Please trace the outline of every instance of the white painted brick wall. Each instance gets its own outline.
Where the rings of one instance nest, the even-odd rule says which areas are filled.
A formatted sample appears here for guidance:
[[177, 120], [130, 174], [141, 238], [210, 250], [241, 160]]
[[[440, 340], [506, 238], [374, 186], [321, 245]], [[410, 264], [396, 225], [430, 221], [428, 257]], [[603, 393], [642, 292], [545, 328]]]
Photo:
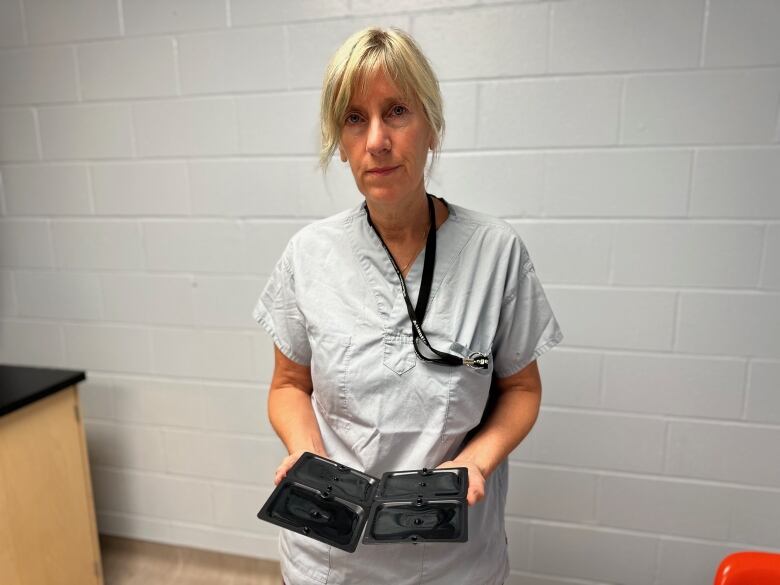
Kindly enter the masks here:
[[82, 393], [100, 530], [109, 533], [275, 559], [277, 529], [255, 520], [283, 451], [268, 422], [265, 403], [273, 366], [272, 343], [251, 319], [251, 309], [287, 239], [308, 222], [356, 204], [360, 199], [348, 168], [336, 159], [326, 178], [316, 172], [319, 88], [328, 56], [348, 34], [368, 24], [397, 25], [416, 35], [440, 76], [448, 131], [429, 188], [447, 200], [507, 218], [526, 243], [566, 336], [564, 345], [539, 360], [544, 384], [543, 410], [534, 432], [511, 456], [507, 520], [513, 585], [708, 584], [721, 557], [738, 548], [780, 549], [780, 363], [780, 4], [774, 0], [517, 0], [292, 0], [288, 2], [146, 0], [0, 0], [0, 362], [86, 369]]

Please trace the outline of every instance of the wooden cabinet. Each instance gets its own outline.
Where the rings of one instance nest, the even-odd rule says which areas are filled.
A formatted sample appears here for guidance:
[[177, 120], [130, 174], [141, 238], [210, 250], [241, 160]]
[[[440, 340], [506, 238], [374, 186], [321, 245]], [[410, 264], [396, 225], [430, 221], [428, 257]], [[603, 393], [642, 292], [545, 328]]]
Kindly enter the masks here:
[[[77, 386], [73, 384], [48, 394], [0, 416], [0, 582], [4, 585], [102, 585], [100, 555], [85, 438], [79, 410]], [[0, 385], [0, 394], [7, 390]]]

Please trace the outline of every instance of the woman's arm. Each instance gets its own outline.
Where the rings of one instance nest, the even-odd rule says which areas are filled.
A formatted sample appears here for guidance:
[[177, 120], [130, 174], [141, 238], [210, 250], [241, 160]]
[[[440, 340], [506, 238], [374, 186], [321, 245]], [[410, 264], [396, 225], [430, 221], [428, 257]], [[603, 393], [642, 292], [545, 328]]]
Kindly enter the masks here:
[[320, 430], [311, 403], [311, 394], [313, 390], [310, 367], [298, 364], [287, 357], [274, 345], [275, 365], [268, 398], [268, 414], [272, 426], [288, 450], [289, 456], [284, 459], [275, 474], [274, 483], [278, 485], [303, 452], [307, 451], [324, 456], [326, 455]]
[[537, 418], [540, 406], [542, 386], [537, 363], [535, 360], [515, 374], [505, 378], [496, 378], [495, 383], [498, 394], [495, 406], [479, 431], [465, 446], [454, 460], [443, 463], [440, 467], [467, 467], [469, 471], [469, 484], [468, 501], [471, 506], [484, 497], [484, 482], [499, 465], [530, 431]]

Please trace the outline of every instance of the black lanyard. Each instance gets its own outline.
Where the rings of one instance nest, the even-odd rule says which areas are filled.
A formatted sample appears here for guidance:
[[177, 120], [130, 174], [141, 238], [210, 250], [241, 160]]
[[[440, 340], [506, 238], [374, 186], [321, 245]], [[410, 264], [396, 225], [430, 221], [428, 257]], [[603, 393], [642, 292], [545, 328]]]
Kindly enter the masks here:
[[[369, 210], [366, 204], [366, 215], [368, 223], [375, 232], [381, 243], [399, 279], [408, 314], [413, 326], [412, 333], [412, 341], [415, 352], [420, 359], [434, 363], [451, 366], [466, 365], [470, 367], [484, 369], [488, 367], [489, 358], [483, 354], [475, 353], [465, 358], [437, 350], [431, 346], [421, 326], [424, 319], [431, 290], [435, 263], [436, 249], [436, 236], [435, 213], [432, 194], [427, 194], [430, 225], [427, 237], [422, 278], [416, 307], [412, 307], [403, 276], [397, 264], [378, 231], [371, 220]], [[431, 358], [422, 355], [417, 346], [417, 338], [422, 340], [429, 350], [439, 357]]]

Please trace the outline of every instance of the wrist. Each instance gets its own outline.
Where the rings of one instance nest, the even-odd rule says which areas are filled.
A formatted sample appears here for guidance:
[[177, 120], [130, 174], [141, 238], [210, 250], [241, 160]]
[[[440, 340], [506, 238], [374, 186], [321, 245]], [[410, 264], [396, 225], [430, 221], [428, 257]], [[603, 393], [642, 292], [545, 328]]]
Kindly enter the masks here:
[[484, 478], [487, 478], [489, 474], [488, 468], [481, 462], [478, 459], [475, 455], [467, 454], [461, 454], [454, 459], [453, 462], [454, 463], [464, 466], [472, 465], [477, 469]]

